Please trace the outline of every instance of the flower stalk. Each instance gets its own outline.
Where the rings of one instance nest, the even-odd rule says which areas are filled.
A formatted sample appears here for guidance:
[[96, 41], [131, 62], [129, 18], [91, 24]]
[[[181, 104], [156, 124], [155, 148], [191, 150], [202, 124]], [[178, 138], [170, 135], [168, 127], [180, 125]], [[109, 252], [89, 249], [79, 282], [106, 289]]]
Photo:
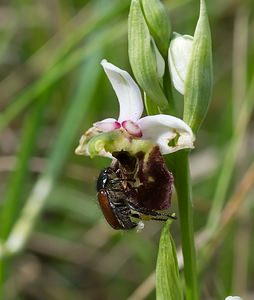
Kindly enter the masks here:
[[194, 239], [193, 218], [192, 195], [192, 189], [189, 168], [189, 151], [179, 151], [174, 154], [174, 164], [173, 169], [175, 189], [176, 189], [178, 199], [179, 213], [181, 232], [182, 247], [184, 263], [185, 290], [186, 300], [198, 300], [198, 285], [197, 274], [196, 257]]

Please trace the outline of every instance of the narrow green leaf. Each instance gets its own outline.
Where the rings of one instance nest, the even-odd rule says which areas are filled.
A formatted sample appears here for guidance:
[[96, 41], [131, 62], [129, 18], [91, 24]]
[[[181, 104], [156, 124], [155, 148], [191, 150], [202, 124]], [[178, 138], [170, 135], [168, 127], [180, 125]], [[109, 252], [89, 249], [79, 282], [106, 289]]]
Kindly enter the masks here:
[[152, 35], [160, 52], [161, 52], [164, 57], [166, 57], [168, 52], [170, 38], [171, 28], [169, 20], [165, 6], [164, 6], [160, 0], [141, 0], [143, 11], [147, 24]]
[[211, 36], [209, 24], [206, 10], [205, 1], [201, 0], [200, 13], [194, 36], [192, 53], [190, 62], [187, 73], [185, 84], [184, 109], [184, 121], [192, 128], [194, 132], [197, 132], [206, 115], [211, 99], [213, 75], [212, 74], [212, 57]]
[[16, 117], [19, 114], [32, 102], [39, 96], [48, 89], [61, 78], [80, 64], [88, 57], [98, 49], [99, 44], [101, 48], [105, 48], [109, 44], [116, 40], [126, 32], [126, 27], [124, 23], [119, 23], [117, 27], [113, 27], [107, 28], [98, 34], [94, 35], [94, 37], [88, 43], [74, 51], [59, 63], [54, 65], [51, 69], [46, 72], [37, 81], [27, 88], [19, 95], [14, 99], [13, 99], [3, 112], [0, 113], [0, 131], [8, 125], [10, 121]]
[[99, 65], [102, 56], [102, 52], [100, 49], [101, 45], [97, 45], [98, 49], [85, 60], [82, 65], [81, 72], [78, 84], [79, 84], [74, 95], [70, 106], [62, 123], [61, 129], [55, 142], [55, 144], [50, 155], [48, 167], [45, 172], [50, 175], [53, 179], [58, 177], [66, 159], [70, 151], [74, 151], [73, 147], [76, 143], [75, 139], [77, 135], [75, 135], [80, 127], [85, 116], [89, 114], [89, 108], [92, 104], [92, 102], [101, 73]]
[[156, 300], [181, 300], [182, 298], [179, 273], [177, 260], [175, 247], [173, 239], [169, 232], [169, 228], [172, 221], [170, 220], [165, 223], [165, 224], [161, 234], [159, 249], [157, 261], [156, 272]]
[[132, 70], [138, 83], [151, 99], [153, 101], [159, 106], [161, 110], [165, 110], [168, 105], [167, 100], [163, 92], [161, 79], [158, 74], [158, 69], [155, 51], [148, 27], [144, 18], [139, 0], [133, 0], [131, 4], [128, 22], [128, 46], [129, 58]]
[[17, 253], [24, 247], [27, 240], [32, 231], [35, 224], [55, 183], [60, 175], [63, 167], [70, 152], [73, 151], [73, 145], [75, 142], [77, 132], [84, 118], [89, 112], [89, 108], [98, 84], [101, 72], [98, 66], [102, 55], [99, 49], [101, 45], [98, 45], [98, 50], [91, 55], [89, 57], [83, 64], [78, 86], [75, 94], [62, 122], [58, 135], [48, 159], [48, 164], [44, 173], [39, 178], [35, 184], [22, 210], [18, 219], [14, 225], [5, 243], [6, 251], [5, 255], [12, 255]]
[[6, 239], [17, 216], [23, 201], [23, 195], [24, 187], [28, 174], [28, 166], [30, 158], [34, 150], [37, 139], [39, 135], [39, 131], [41, 127], [42, 123], [42, 116], [45, 110], [46, 106], [48, 102], [41, 97], [35, 105], [32, 110], [28, 115], [24, 123], [24, 129], [22, 135], [21, 141], [21, 145], [17, 155], [17, 160], [15, 168], [15, 171], [11, 174], [6, 192], [2, 209], [0, 215], [1, 224], [0, 231], [0, 235], [1, 239], [5, 240]]

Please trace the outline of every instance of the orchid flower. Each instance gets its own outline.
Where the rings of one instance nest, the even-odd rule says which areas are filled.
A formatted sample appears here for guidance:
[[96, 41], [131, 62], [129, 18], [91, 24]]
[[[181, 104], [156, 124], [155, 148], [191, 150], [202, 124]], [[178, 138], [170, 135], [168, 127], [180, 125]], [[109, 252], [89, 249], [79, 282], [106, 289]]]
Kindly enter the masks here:
[[189, 148], [193, 148], [194, 136], [190, 127], [182, 120], [173, 116], [161, 114], [141, 117], [144, 109], [141, 93], [139, 88], [128, 72], [125, 71], [102, 59], [101, 64], [117, 96], [119, 102], [120, 110], [118, 119], [108, 118], [94, 123], [92, 127], [81, 137], [79, 145], [76, 150], [76, 154], [93, 156], [96, 155], [111, 157], [112, 152], [124, 150], [128, 151], [132, 150], [138, 152], [146, 145], [157, 145], [162, 154], [167, 154], [172, 153], [181, 149]]
[[226, 300], [242, 300], [242, 298], [238, 296], [229, 296], [224, 299]]

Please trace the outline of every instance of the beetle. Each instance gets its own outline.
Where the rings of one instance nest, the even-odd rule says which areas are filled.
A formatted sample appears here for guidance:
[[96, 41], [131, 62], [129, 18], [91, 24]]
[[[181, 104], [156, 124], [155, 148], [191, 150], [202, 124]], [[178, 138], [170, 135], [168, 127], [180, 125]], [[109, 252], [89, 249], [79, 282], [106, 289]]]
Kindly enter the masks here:
[[121, 176], [120, 168], [117, 172], [112, 167], [108, 167], [101, 172], [98, 178], [97, 183], [97, 193], [98, 199], [100, 206], [105, 218], [111, 227], [115, 229], [131, 229], [137, 226], [137, 224], [131, 220], [131, 210], [126, 199], [126, 188], [123, 184], [125, 180]]
[[101, 171], [97, 181], [97, 191], [98, 201], [104, 216], [106, 220], [112, 228], [127, 230], [135, 228], [139, 224], [140, 220], [152, 220], [165, 221], [169, 218], [175, 219], [175, 214], [170, 215], [161, 213], [154, 210], [143, 207], [139, 205], [139, 186], [134, 186], [136, 181], [134, 178], [126, 177], [121, 168], [109, 167]]

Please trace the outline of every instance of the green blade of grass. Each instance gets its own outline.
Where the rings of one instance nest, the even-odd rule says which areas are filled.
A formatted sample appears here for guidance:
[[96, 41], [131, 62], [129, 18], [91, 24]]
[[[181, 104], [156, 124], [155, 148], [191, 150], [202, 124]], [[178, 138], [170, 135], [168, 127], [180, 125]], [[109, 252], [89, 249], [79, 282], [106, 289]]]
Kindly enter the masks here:
[[72, 100], [72, 104], [67, 111], [57, 138], [56, 140], [48, 161], [48, 165], [44, 174], [40, 176], [27, 200], [27, 201], [6, 242], [7, 254], [14, 254], [21, 250], [24, 246], [26, 241], [29, 236], [50, 192], [53, 188], [55, 182], [60, 174], [64, 164], [70, 151], [72, 151], [73, 143], [76, 138], [76, 134], [84, 118], [84, 116], [88, 114], [92, 99], [97, 86], [100, 73], [98, 65], [102, 55], [96, 51], [83, 66], [77, 92]]
[[34, 150], [36, 141], [39, 134], [38, 133], [41, 126], [42, 116], [46, 106], [47, 102], [41, 97], [26, 118], [23, 131], [23, 136], [21, 139], [21, 146], [17, 159], [15, 170], [10, 178], [6, 193], [4, 202], [1, 212], [0, 218], [1, 222], [0, 233], [0, 239], [5, 240], [8, 235], [10, 230], [17, 215], [18, 210], [21, 205], [22, 199], [22, 195], [23, 187], [25, 183], [27, 177], [29, 160]]
[[[0, 231], [0, 240], [5, 241], [17, 217], [23, 201], [23, 196], [24, 186], [27, 178], [28, 172], [28, 167], [30, 158], [34, 150], [39, 131], [41, 127], [42, 123], [42, 116], [46, 106], [47, 102], [41, 98], [36, 104], [26, 118], [24, 127], [23, 132], [23, 136], [21, 140], [21, 147], [17, 159], [15, 170], [11, 176], [9, 183], [7, 188], [3, 206], [1, 210], [0, 219], [1, 224]], [[8, 260], [0, 259], [0, 294], [3, 298], [4, 292], [1, 288], [3, 284], [6, 279], [6, 275], [8, 266]]]
[[36, 75], [44, 76], [69, 53], [90, 34], [95, 32], [98, 30], [108, 26], [109, 22], [117, 18], [119, 18], [129, 5], [129, 0], [117, 1], [119, 0], [111, 1], [105, 6], [100, 5], [102, 0], [98, 0], [96, 1], [91, 1], [62, 29], [58, 32], [51, 39], [20, 67], [19, 67], [6, 78], [0, 82], [0, 89], [2, 92], [2, 96], [1, 101], [11, 100], [24, 85], [22, 79], [20, 84], [17, 80], [17, 78], [23, 69], [30, 69], [34, 71], [36, 68]]
[[209, 214], [208, 220], [206, 226], [207, 229], [212, 231], [216, 229], [219, 219], [222, 208], [224, 204], [227, 192], [233, 175], [233, 171], [236, 165], [238, 154], [241, 149], [241, 147], [247, 128], [254, 106], [254, 102], [253, 98], [254, 92], [254, 76], [253, 76], [249, 86], [248, 92], [243, 102], [242, 107], [239, 113], [232, 139], [230, 141], [227, 149], [225, 155], [225, 157], [220, 168], [220, 172], [211, 210]]
[[20, 113], [33, 101], [38, 97], [46, 90], [50, 87], [58, 80], [77, 66], [97, 49], [99, 44], [102, 49], [108, 45], [111, 44], [126, 32], [126, 23], [124, 22], [118, 24], [118, 26], [111, 27], [106, 29], [91, 40], [88, 44], [81, 48], [75, 51], [59, 64], [56, 65], [35, 83], [28, 88], [19, 96], [5, 109], [0, 116], [0, 131], [8, 125], [10, 121], [16, 117]]

